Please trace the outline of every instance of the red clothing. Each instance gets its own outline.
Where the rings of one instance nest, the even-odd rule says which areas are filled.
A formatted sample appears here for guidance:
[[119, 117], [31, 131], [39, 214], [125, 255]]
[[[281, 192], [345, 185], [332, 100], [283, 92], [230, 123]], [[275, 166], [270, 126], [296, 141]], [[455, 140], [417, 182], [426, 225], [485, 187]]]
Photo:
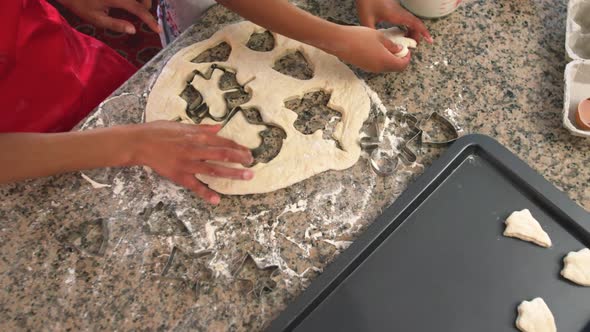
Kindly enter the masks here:
[[134, 73], [137, 69], [116, 52], [100, 42], [73, 29], [60, 15], [56, 9], [43, 0], [3, 0], [0, 12], [0, 132], [53, 132], [68, 131], [80, 121], [103, 100]]

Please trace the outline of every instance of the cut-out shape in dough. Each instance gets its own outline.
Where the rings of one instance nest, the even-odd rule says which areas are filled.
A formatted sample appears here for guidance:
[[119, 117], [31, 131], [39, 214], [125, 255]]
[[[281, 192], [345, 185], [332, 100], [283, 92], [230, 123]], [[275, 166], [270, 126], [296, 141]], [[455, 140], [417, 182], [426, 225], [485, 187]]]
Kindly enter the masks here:
[[248, 41], [246, 45], [249, 49], [260, 52], [268, 52], [273, 50], [275, 46], [275, 41], [274, 37], [271, 32], [267, 31], [260, 33], [253, 33]]
[[[225, 72], [221, 70], [217, 70], [213, 69], [210, 79], [207, 79], [207, 75], [195, 75], [191, 83], [192, 86], [198, 91], [202, 98], [203, 103], [207, 105], [210, 114], [215, 117], [221, 117], [227, 114], [230, 107], [226, 99], [229, 94], [234, 91], [238, 91], [238, 88], [224, 91], [220, 89], [221, 79]], [[187, 113], [192, 108], [192, 105], [188, 105]]]
[[395, 54], [396, 56], [404, 58], [409, 52], [409, 48], [417, 48], [417, 42], [413, 39], [405, 37], [405, 32], [397, 27], [393, 27], [388, 29], [381, 29], [380, 31], [384, 33], [385, 36], [393, 42], [403, 47], [402, 51]]
[[590, 286], [590, 249], [585, 248], [577, 252], [571, 252], [563, 259], [564, 263], [564, 267], [562, 271], [561, 270], [561, 275], [566, 278], [573, 282], [583, 286]]
[[[353, 166], [359, 159], [361, 152], [358, 142], [361, 128], [370, 111], [370, 101], [362, 81], [339, 59], [316, 48], [274, 33], [276, 47], [270, 52], [259, 52], [249, 49], [246, 45], [253, 33], [260, 33], [266, 30], [250, 22], [242, 22], [224, 27], [210, 38], [180, 50], [166, 64], [151, 90], [146, 107], [146, 121], [180, 119], [187, 123], [196, 123], [186, 115], [187, 102], [180, 97], [189, 79], [193, 81], [192, 73], [196, 70], [203, 74], [210, 69], [212, 63], [195, 63], [190, 61], [204, 52], [224, 42], [231, 46], [231, 53], [227, 61], [215, 64], [235, 71], [237, 82], [251, 94], [251, 98], [239, 107], [243, 110], [257, 109], [267, 129], [261, 132], [251, 123], [242, 123], [236, 132], [231, 132], [225, 127], [219, 132], [220, 136], [231, 138], [241, 145], [251, 134], [262, 136], [261, 147], [267, 143], [267, 133], [270, 139], [280, 143], [280, 151], [267, 162], [259, 162], [251, 168], [255, 178], [245, 181], [203, 176], [197, 176], [212, 189], [223, 194], [247, 194], [264, 193], [283, 188], [328, 170], [342, 170]], [[333, 141], [325, 140], [321, 130], [307, 136], [295, 129], [294, 124], [298, 115], [285, 107], [285, 101], [303, 97], [309, 91], [328, 90], [331, 94], [327, 106], [342, 115], [331, 136], [340, 143], [341, 148], [336, 147]], [[310, 79], [303, 80], [282, 74], [273, 68], [283, 66], [276, 60], [298, 49], [314, 73]], [[201, 82], [215, 87], [215, 96], [221, 102], [222, 96], [229, 91], [219, 92], [219, 80], [212, 78]], [[192, 84], [205, 99], [209, 97], [200, 85]], [[272, 150], [276, 151], [278, 146], [273, 144]], [[231, 165], [240, 169], [243, 165]]]
[[[252, 149], [252, 153], [254, 160], [253, 166], [259, 163], [268, 163], [276, 157], [281, 150], [283, 143], [287, 136], [284, 130], [276, 126], [272, 126], [266, 125], [265, 129], [258, 133], [261, 140], [261, 144], [255, 148]], [[262, 123], [263, 121], [259, 111], [253, 107], [249, 109], [243, 109], [242, 112], [248, 122], [253, 124]]]
[[277, 60], [273, 68], [277, 71], [285, 75], [290, 76], [302, 80], [310, 80], [313, 76], [314, 73], [312, 68], [303, 54], [299, 51], [295, 51], [287, 54]]
[[516, 321], [516, 325], [519, 330], [523, 332], [556, 332], [556, 324], [552, 313], [542, 298], [536, 298], [531, 301], [523, 301], [518, 307], [518, 316]]
[[310, 135], [319, 130], [323, 131], [323, 138], [327, 140], [334, 140], [339, 147], [339, 142], [332, 137], [336, 127], [340, 121], [342, 115], [338, 111], [331, 109], [328, 105], [331, 95], [323, 91], [317, 91], [306, 93], [302, 99], [293, 99], [285, 102], [285, 107], [293, 111], [297, 114], [297, 119], [294, 123], [295, 129], [304, 134]]
[[191, 62], [196, 63], [223, 62], [227, 61], [231, 53], [232, 49], [230, 45], [225, 42], [223, 42], [211, 48], [206, 50], [191, 60]]
[[547, 233], [542, 228], [538, 221], [534, 218], [528, 209], [514, 212], [505, 220], [506, 228], [503, 234], [504, 236], [518, 238], [525, 241], [531, 242], [543, 247], [549, 247], [552, 245], [551, 240]]

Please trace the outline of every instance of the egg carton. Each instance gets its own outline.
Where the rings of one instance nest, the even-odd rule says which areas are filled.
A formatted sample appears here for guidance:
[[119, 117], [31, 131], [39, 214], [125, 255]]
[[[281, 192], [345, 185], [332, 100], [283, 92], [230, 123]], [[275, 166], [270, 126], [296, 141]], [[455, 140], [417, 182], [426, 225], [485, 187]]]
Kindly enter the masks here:
[[576, 113], [578, 104], [584, 99], [590, 98], [590, 0], [570, 0], [568, 5], [566, 35], [566, 56], [571, 62], [566, 66], [565, 73], [565, 92], [564, 103], [563, 124], [573, 135], [586, 137], [590, 137], [590, 131], [586, 131], [579, 128], [576, 124]]

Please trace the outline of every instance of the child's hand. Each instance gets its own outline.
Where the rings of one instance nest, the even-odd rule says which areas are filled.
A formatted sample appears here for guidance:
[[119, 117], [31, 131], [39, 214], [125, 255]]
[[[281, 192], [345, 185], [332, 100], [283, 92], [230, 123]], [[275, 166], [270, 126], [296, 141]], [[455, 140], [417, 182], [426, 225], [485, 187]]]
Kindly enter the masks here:
[[401, 46], [394, 43], [386, 37], [381, 31], [359, 26], [341, 26], [337, 36], [326, 49], [326, 51], [335, 55], [345, 61], [367, 71], [374, 72], [397, 71], [402, 71], [409, 65], [410, 59], [410, 54], [402, 58], [394, 55], [402, 50]]
[[376, 24], [382, 22], [388, 22], [393, 24], [404, 25], [408, 28], [409, 37], [415, 40], [419, 43], [422, 37], [430, 43], [434, 42], [432, 38], [423, 22], [401, 6], [397, 0], [356, 0], [357, 10], [361, 24], [374, 29]]
[[151, 7], [152, 0], [141, 0], [141, 3], [135, 0], [57, 0], [63, 5], [69, 9], [75, 14], [84, 20], [99, 27], [106, 28], [118, 32], [131, 34], [135, 34], [136, 30], [132, 23], [125, 20], [117, 19], [110, 17], [108, 13], [110, 8], [118, 8], [123, 9], [135, 15], [150, 27], [154, 32], [159, 33], [160, 28], [157, 22], [149, 11]]
[[139, 133], [133, 137], [137, 144], [136, 152], [131, 164], [139, 164], [148, 166], [161, 175], [189, 189], [210, 203], [217, 204], [220, 199], [219, 195], [195, 178], [195, 174], [201, 174], [234, 179], [249, 180], [254, 176], [250, 170], [230, 168], [215, 164], [206, 161], [217, 161], [235, 163], [247, 165], [253, 163], [253, 158], [249, 149], [217, 135], [221, 126], [189, 125], [166, 121], [158, 121], [132, 127]]

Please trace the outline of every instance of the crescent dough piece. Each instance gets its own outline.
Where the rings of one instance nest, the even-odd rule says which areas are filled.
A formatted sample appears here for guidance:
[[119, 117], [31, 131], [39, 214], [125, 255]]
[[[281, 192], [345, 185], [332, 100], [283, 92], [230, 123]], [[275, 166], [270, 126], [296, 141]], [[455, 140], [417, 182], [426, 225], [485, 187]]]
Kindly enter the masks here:
[[518, 316], [516, 321], [516, 325], [519, 330], [525, 332], [556, 332], [556, 327], [554, 318], [552, 313], [542, 298], [536, 298], [531, 301], [523, 301], [518, 307]]
[[576, 252], [570, 252], [564, 259], [564, 267], [561, 273], [562, 276], [580, 285], [585, 286], [590, 286], [590, 249], [586, 248]]
[[405, 57], [409, 52], [409, 48], [417, 48], [417, 42], [413, 39], [405, 37], [405, 33], [400, 29], [396, 27], [385, 29], [379, 30], [384, 33], [386, 37], [396, 44], [403, 46], [403, 50], [395, 54], [398, 57]]
[[552, 244], [550, 237], [542, 228], [538, 221], [534, 218], [528, 209], [523, 210], [514, 212], [506, 219], [505, 224], [507, 226], [503, 234], [505, 236], [518, 238], [522, 240], [532, 242], [543, 247], [550, 247]]

